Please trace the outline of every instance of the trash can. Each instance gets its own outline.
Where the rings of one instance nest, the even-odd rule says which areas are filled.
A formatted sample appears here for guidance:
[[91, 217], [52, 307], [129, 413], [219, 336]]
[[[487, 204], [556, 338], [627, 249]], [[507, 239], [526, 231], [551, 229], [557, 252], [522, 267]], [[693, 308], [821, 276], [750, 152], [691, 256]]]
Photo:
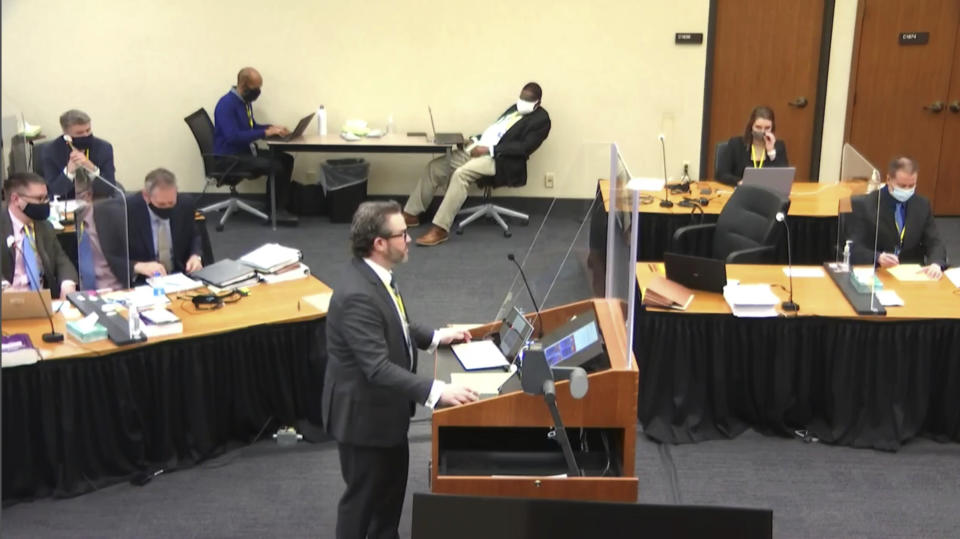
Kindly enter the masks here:
[[331, 222], [346, 223], [351, 221], [352, 217], [360, 203], [366, 198], [369, 169], [369, 162], [361, 158], [349, 158], [328, 160], [321, 164], [319, 177], [324, 193]]

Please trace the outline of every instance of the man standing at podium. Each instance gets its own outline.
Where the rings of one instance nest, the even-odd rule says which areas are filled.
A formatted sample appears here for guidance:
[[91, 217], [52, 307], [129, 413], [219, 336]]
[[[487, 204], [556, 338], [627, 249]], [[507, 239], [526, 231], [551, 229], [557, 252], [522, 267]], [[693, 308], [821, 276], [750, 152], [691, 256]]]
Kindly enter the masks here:
[[392, 269], [407, 260], [410, 239], [399, 205], [395, 202], [363, 202], [354, 215], [351, 230], [351, 247], [354, 256], [336, 282], [327, 317], [327, 345], [328, 361], [323, 391], [323, 420], [326, 430], [337, 440], [342, 474], [346, 487], [338, 506], [336, 533], [337, 539], [396, 538], [405, 494], [409, 461], [407, 431], [416, 403], [432, 408], [438, 405], [451, 406], [476, 401], [478, 396], [473, 390], [417, 376], [417, 348], [431, 352], [439, 345], [470, 339], [469, 332], [445, 328], [433, 330], [411, 321]]

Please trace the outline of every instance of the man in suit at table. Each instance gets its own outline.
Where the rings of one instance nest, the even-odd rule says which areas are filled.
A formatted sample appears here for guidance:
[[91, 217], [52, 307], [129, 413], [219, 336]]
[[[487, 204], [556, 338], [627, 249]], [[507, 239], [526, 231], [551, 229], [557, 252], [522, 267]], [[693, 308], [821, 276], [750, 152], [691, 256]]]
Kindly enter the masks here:
[[117, 290], [129, 288], [131, 278], [128, 253], [127, 217], [125, 213], [125, 200], [118, 192], [98, 179], [89, 177], [85, 170], [79, 169], [74, 180], [77, 204], [74, 215], [77, 226], [77, 256], [81, 290]]
[[551, 128], [550, 116], [541, 106], [542, 90], [538, 83], [530, 82], [523, 87], [516, 103], [512, 105], [487, 129], [463, 148], [455, 150], [430, 162], [427, 168], [428, 175], [420, 179], [404, 207], [404, 218], [407, 225], [412, 227], [420, 225], [419, 216], [429, 205], [438, 186], [445, 188], [443, 199], [429, 230], [415, 242], [422, 246], [434, 246], [446, 241], [456, 215], [466, 199], [468, 189], [484, 176], [493, 176], [497, 184], [514, 184], [518, 181], [526, 182], [528, 157], [546, 140]]
[[[915, 193], [918, 171], [916, 162], [908, 157], [901, 156], [890, 161], [885, 186], [869, 194], [851, 197], [853, 224], [850, 239], [854, 242], [850, 260], [855, 264], [873, 264], [888, 268], [904, 263], [915, 263], [923, 265], [922, 272], [932, 279], [939, 279], [947, 263], [946, 251], [937, 229], [929, 199]], [[878, 197], [879, 201], [879, 226], [877, 222]], [[875, 229], [876, 233], [876, 258], [874, 249]]]
[[391, 273], [395, 266], [406, 261], [410, 239], [398, 203], [377, 201], [362, 203], [354, 215], [351, 228], [351, 242], [353, 257], [334, 286], [327, 317], [327, 365], [323, 391], [323, 420], [326, 430], [337, 440], [342, 474], [347, 488], [338, 504], [337, 539], [396, 538], [406, 487], [409, 456], [407, 433], [415, 403], [432, 408], [438, 405], [457, 405], [478, 400], [475, 391], [417, 375], [417, 348], [431, 352], [439, 345], [469, 339], [469, 333], [463, 330], [443, 329], [433, 330], [412, 321]]
[[64, 136], [70, 137], [70, 141], [63, 137], [57, 137], [41, 146], [41, 170], [49, 188], [49, 197], [58, 196], [63, 199], [74, 198], [74, 183], [78, 169], [83, 169], [100, 176], [116, 185], [113, 147], [108, 141], [93, 136], [90, 117], [83, 111], [72, 109], [63, 113], [60, 117], [60, 123]]
[[0, 207], [0, 264], [2, 268], [2, 290], [22, 291], [49, 288], [53, 297], [65, 298], [67, 294], [75, 292], [78, 279], [76, 270], [63, 250], [51, 225], [47, 220], [50, 210], [46, 184], [43, 178], [31, 172], [13, 173], [4, 183], [3, 188], [6, 203]]
[[127, 196], [129, 251], [132, 278], [142, 281], [157, 274], [164, 275], [175, 272], [192, 273], [201, 269], [202, 242], [195, 220], [195, 205], [190, 197], [178, 194], [176, 179], [173, 172], [159, 167], [147, 174], [142, 192]]

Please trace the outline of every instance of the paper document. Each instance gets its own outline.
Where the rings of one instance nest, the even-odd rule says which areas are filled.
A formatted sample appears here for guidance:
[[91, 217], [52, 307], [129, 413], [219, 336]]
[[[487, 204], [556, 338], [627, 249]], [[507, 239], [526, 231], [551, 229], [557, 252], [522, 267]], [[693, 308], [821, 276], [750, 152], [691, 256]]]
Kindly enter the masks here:
[[457, 358], [465, 370], [469, 371], [507, 366], [509, 363], [503, 355], [501, 351], [493, 341], [484, 339], [452, 345], [452, 349]]
[[944, 271], [944, 274], [951, 282], [956, 288], [960, 288], [960, 267], [956, 267]]
[[499, 394], [499, 387], [514, 373], [510, 372], [478, 372], [474, 373], [451, 373], [451, 383], [467, 387], [482, 395], [494, 395]]
[[918, 264], [901, 264], [893, 267], [887, 268], [888, 272], [900, 281], [932, 281], [932, 279], [922, 272], [922, 267]]
[[315, 294], [301, 297], [301, 301], [312, 306], [322, 312], [326, 312], [329, 310], [329, 306], [332, 295], [331, 291], [326, 293]]
[[268, 273], [301, 260], [302, 256], [300, 251], [296, 249], [283, 246], [276, 243], [267, 243], [242, 256], [238, 261], [259, 271]]
[[177, 293], [200, 288], [204, 286], [202, 282], [190, 278], [181, 272], [146, 279], [147, 283], [154, 287], [161, 288], [167, 294]]
[[895, 306], [902, 306], [905, 304], [902, 298], [894, 290], [888, 289], [878, 290], [874, 293], [877, 299], [884, 307]]
[[780, 302], [779, 298], [772, 292], [769, 285], [763, 284], [739, 285], [728, 285], [724, 289], [723, 295], [733, 314], [738, 317], [774, 317], [779, 316], [776, 307]]
[[783, 271], [786, 276], [791, 276], [797, 278], [821, 278], [826, 276], [822, 267], [784, 267]]

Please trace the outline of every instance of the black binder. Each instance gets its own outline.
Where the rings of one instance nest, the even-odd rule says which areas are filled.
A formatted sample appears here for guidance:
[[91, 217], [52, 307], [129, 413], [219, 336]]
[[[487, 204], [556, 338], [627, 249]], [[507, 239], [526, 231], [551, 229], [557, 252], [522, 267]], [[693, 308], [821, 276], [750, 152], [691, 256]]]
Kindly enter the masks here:
[[255, 271], [249, 267], [234, 260], [227, 258], [205, 267], [191, 275], [191, 278], [200, 279], [208, 284], [221, 288], [229, 287], [231, 285], [253, 278], [255, 275]]

